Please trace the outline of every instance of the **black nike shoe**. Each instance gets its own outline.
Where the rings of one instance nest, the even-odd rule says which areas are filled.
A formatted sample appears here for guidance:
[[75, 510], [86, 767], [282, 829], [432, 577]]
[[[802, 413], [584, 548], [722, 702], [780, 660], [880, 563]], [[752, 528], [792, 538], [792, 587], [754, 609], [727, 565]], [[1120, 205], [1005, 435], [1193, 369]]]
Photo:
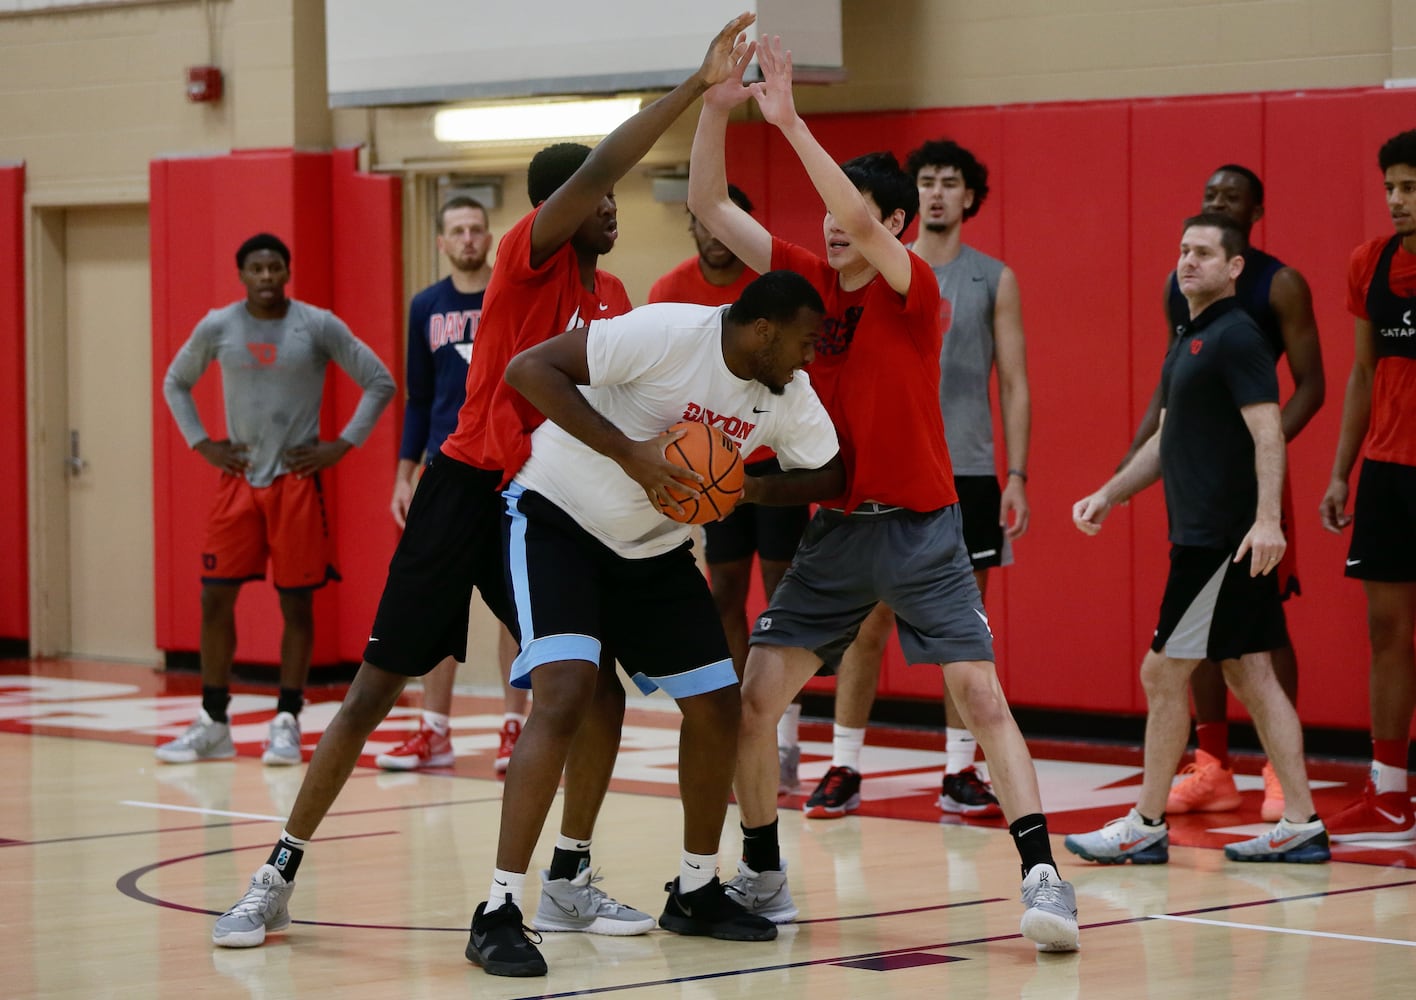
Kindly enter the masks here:
[[663, 929], [685, 936], [707, 936], [722, 940], [743, 941], [768, 941], [777, 938], [777, 926], [767, 919], [751, 913], [727, 895], [719, 879], [715, 877], [708, 884], [688, 893], [680, 893], [677, 878], [664, 886], [669, 896], [663, 913], [658, 922]]
[[523, 926], [523, 914], [509, 898], [505, 904], [489, 913], [485, 912], [485, 901], [477, 906], [471, 925], [470, 938], [465, 953], [469, 961], [482, 967], [487, 973], [498, 976], [521, 977], [545, 976], [548, 972], [546, 962], [529, 935], [534, 934], [537, 943], [541, 936]]

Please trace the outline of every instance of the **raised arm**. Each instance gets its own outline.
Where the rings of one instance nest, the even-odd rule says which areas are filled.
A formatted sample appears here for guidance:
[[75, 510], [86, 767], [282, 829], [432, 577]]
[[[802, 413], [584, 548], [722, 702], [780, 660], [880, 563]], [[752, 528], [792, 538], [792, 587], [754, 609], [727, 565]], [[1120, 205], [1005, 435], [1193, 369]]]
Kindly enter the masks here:
[[1001, 273], [994, 311], [995, 361], [998, 373], [1000, 406], [1008, 474], [1000, 502], [999, 521], [1011, 540], [1022, 536], [1028, 528], [1030, 512], [1026, 491], [1030, 430], [1030, 395], [1027, 377], [1025, 345], [1018, 283], [1012, 269], [1005, 267]]
[[755, 14], [743, 13], [724, 27], [712, 41], [700, 69], [669, 93], [639, 111], [603, 139], [571, 178], [546, 200], [531, 227], [531, 265], [537, 268], [569, 239], [616, 183], [643, 158], [666, 130], [690, 104], [711, 87], [737, 73], [739, 79], [755, 48], [741, 33], [755, 21]]
[[681, 511], [668, 489], [688, 479], [702, 484], [702, 476], [668, 461], [664, 454], [666, 446], [684, 435], [684, 431], [666, 432], [646, 441], [633, 441], [591, 405], [577, 387], [590, 384], [587, 347], [589, 327], [580, 327], [552, 338], [515, 356], [507, 366], [505, 380], [550, 420], [595, 451], [615, 461], [643, 489], [651, 502]]
[[792, 55], [782, 50], [780, 38], [774, 38], [759, 47], [758, 60], [765, 80], [752, 89], [764, 118], [780, 130], [794, 150], [837, 225], [867, 260], [898, 294], [908, 294], [912, 273], [908, 250], [884, 224], [836, 163], [819, 143], [796, 111], [792, 94]]
[[1355, 322], [1355, 348], [1353, 364], [1346, 387], [1340, 430], [1329, 485], [1320, 503], [1320, 516], [1325, 528], [1338, 533], [1352, 522], [1352, 516], [1346, 512], [1350, 476], [1369, 427], [1371, 410], [1372, 383], [1375, 367], [1375, 341], [1370, 320], [1358, 318]]
[[1325, 378], [1319, 336], [1309, 288], [1301, 274], [1293, 268], [1284, 267], [1275, 274], [1270, 291], [1270, 304], [1278, 318], [1289, 366], [1294, 382], [1294, 392], [1282, 407], [1281, 418], [1285, 440], [1292, 441], [1319, 410], [1325, 400]]
[[728, 193], [725, 159], [726, 129], [731, 110], [751, 97], [752, 89], [743, 85], [742, 76], [747, 64], [745, 60], [725, 79], [706, 92], [692, 146], [689, 176], [688, 208], [704, 227], [753, 271], [764, 273], [771, 269], [772, 236], [760, 223], [731, 200]]
[[1237, 549], [1234, 562], [1239, 562], [1252, 549], [1250, 576], [1265, 575], [1276, 568], [1286, 548], [1286, 544], [1281, 527], [1281, 498], [1285, 464], [1284, 434], [1278, 403], [1255, 403], [1241, 408], [1241, 414], [1254, 442], [1258, 496], [1254, 523]]

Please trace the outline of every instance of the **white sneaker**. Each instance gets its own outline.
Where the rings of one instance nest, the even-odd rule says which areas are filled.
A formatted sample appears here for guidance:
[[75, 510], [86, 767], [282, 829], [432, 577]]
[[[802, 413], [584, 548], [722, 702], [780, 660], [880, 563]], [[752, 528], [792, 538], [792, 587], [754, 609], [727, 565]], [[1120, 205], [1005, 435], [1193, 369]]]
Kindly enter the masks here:
[[298, 722], [295, 716], [287, 712], [281, 712], [274, 717], [270, 724], [267, 742], [262, 757], [262, 762], [267, 765], [297, 765], [302, 763], [301, 742], [301, 734]]
[[188, 763], [204, 760], [221, 760], [234, 758], [236, 754], [231, 738], [229, 723], [213, 721], [204, 708], [181, 737], [155, 748], [155, 754], [158, 760], [169, 763]]
[[1065, 952], [1079, 950], [1079, 939], [1075, 893], [1071, 884], [1063, 880], [1051, 864], [1039, 864], [1032, 868], [1022, 883], [1021, 894], [1026, 910], [1021, 920], [1020, 929], [1023, 936], [1034, 942], [1039, 952]]
[[630, 936], [646, 933], [655, 926], [655, 919], [648, 914], [614, 900], [596, 886], [601, 877], [587, 867], [573, 879], [549, 879], [549, 870], [541, 870], [542, 889], [537, 911], [532, 922], [533, 929], [545, 932], [578, 932], [617, 936]]
[[285, 930], [291, 922], [287, 906], [294, 887], [294, 882], [287, 882], [277, 869], [269, 864], [264, 864], [251, 878], [249, 887], [244, 896], [216, 921], [212, 935], [213, 944], [221, 947], [242, 948], [260, 946], [267, 934]]
[[787, 923], [795, 920], [799, 912], [791, 897], [786, 878], [786, 862], [780, 871], [755, 872], [744, 861], [738, 860], [738, 874], [723, 886], [728, 898], [736, 902], [749, 912], [765, 918], [775, 924]]
[[1088, 833], [1070, 835], [1064, 838], [1064, 845], [1068, 850], [1084, 859], [1104, 864], [1118, 864], [1130, 861], [1135, 864], [1164, 864], [1168, 862], [1168, 825], [1163, 822], [1154, 826], [1145, 824], [1137, 810], [1133, 807], [1126, 816], [1107, 823], [1102, 829]]

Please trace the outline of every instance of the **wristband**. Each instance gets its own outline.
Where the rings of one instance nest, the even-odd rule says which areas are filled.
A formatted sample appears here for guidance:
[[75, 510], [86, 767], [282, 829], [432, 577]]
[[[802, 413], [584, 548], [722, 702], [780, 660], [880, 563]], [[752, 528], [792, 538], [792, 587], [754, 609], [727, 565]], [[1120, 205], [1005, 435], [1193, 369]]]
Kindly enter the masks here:
[[1012, 477], [1017, 476], [1025, 485], [1028, 481], [1028, 476], [1025, 471], [1018, 469], [1011, 468], [1007, 470], [1008, 476]]

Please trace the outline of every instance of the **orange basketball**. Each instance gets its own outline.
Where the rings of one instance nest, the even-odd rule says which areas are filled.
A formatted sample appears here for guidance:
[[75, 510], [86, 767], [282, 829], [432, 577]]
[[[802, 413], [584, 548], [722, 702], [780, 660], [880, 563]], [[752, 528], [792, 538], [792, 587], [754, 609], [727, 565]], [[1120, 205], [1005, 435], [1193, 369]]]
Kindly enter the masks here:
[[661, 506], [660, 511], [670, 518], [683, 523], [700, 524], [716, 520], [728, 514], [741, 498], [744, 478], [744, 463], [735, 442], [720, 430], [702, 423], [685, 421], [676, 424], [668, 431], [686, 431], [685, 435], [665, 448], [665, 456], [669, 461], [693, 470], [704, 477], [705, 482], [700, 492], [695, 483], [690, 489], [669, 491], [673, 497], [684, 509], [681, 515]]

